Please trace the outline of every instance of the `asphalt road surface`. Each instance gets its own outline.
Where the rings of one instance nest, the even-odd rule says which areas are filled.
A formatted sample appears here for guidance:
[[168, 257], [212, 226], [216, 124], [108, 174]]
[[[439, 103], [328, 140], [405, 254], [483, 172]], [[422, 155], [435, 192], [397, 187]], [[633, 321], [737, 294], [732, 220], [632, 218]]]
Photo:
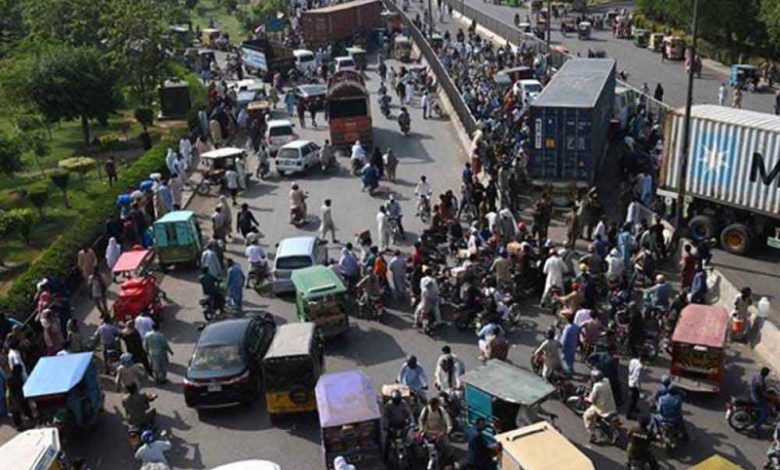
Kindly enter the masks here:
[[[166, 308], [163, 328], [174, 350], [169, 371], [170, 384], [147, 388], [160, 396], [154, 404], [160, 415], [159, 426], [172, 432], [174, 447], [168, 457], [175, 468], [202, 469], [242, 459], [259, 458], [275, 461], [286, 470], [323, 469], [317, 417], [302, 415], [273, 426], [269, 421], [262, 398], [250, 406], [197, 412], [185, 406], [180, 386], [203, 320], [198, 304], [201, 294], [195, 271], [177, 270], [165, 276], [162, 286], [173, 302]], [[470, 370], [478, 365], [476, 339], [472, 332], [458, 332], [451, 326], [442, 327], [432, 339], [413, 329], [410, 308], [393, 309], [381, 323], [355, 320], [345, 340], [327, 344], [326, 370], [331, 371], [358, 368], [369, 374], [377, 387], [394, 380], [406, 355], [415, 354], [430, 376], [442, 345], [449, 344]], [[357, 230], [370, 228], [376, 240], [375, 214], [384, 197], [372, 197], [360, 191], [360, 182], [347, 171], [347, 159], [342, 159], [340, 172], [326, 176], [316, 171], [293, 178], [309, 193], [310, 223], [299, 231], [288, 224], [288, 191], [291, 179], [252, 180], [247, 191], [240, 195], [240, 202], [247, 202], [260, 220], [263, 245], [272, 253], [274, 244], [284, 237], [315, 232], [318, 222], [315, 217], [324, 198], [333, 199], [333, 213], [339, 240], [350, 241]], [[382, 194], [393, 192], [405, 208], [405, 225], [411, 238], [421, 232], [422, 224], [414, 218], [413, 188], [420, 175], [427, 174], [436, 194], [458, 185], [462, 157], [452, 125], [444, 120], [422, 120], [419, 108], [412, 109], [412, 132], [408, 138], [400, 136], [396, 122], [386, 120], [378, 111], [373, 94], [374, 140], [383, 149], [392, 146], [400, 159], [396, 183], [382, 182]], [[724, 394], [716, 397], [697, 397], [685, 405], [686, 418], [693, 441], [669, 460], [657, 452], [667, 468], [683, 469], [717, 452], [748, 468], [761, 466], [768, 441], [742, 437], [729, 429], [724, 418], [724, 399], [734, 390], [744, 390], [740, 380], [750, 376], [757, 367], [748, 348], [730, 346]], [[86, 457], [92, 468], [119, 470], [138, 469], [127, 443], [117, 395], [106, 376], [102, 381], [107, 396], [106, 411], [97, 430], [67, 444], [68, 452]], [[625, 451], [612, 447], [590, 447], [581, 421], [560, 403], [552, 399], [545, 408], [559, 415], [558, 424], [564, 433], [590, 457], [598, 470], [624, 469]], [[510, 334], [510, 361], [525, 368], [541, 335], [553, 322], [552, 316], [533, 306], [539, 299], [529, 299], [524, 309], [527, 326]], [[294, 304], [290, 298], [278, 298], [246, 291], [245, 309], [268, 309], [279, 323], [296, 321]], [[211, 227], [208, 219], [217, 200], [214, 194], [209, 197], [196, 196], [188, 208], [198, 212], [203, 228]], [[645, 397], [653, 391], [662, 373], [668, 369], [668, 358], [662, 357], [651, 369], [644, 386]], [[97, 322], [97, 314], [85, 300], [78, 302], [78, 315], [93, 329]], [[328, 136], [326, 128], [299, 128], [301, 136], [321, 143]], [[239, 238], [229, 245], [229, 255], [244, 265], [243, 241]], [[0, 443], [14, 434], [7, 422], [0, 426]], [[560, 241], [564, 235], [559, 222], [551, 233]], [[367, 85], [373, 91], [379, 86], [372, 71]], [[330, 247], [331, 256], [336, 258], [340, 244]], [[578, 372], [587, 373], [580, 363]]]

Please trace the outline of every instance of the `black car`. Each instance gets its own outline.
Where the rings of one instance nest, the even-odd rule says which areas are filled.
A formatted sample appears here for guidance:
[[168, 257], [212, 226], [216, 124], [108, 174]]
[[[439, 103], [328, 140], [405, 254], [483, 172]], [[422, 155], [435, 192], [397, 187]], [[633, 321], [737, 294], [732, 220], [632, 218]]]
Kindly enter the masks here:
[[190, 407], [207, 407], [249, 403], [259, 396], [261, 389], [261, 362], [268, 349], [276, 331], [276, 326], [270, 313], [245, 318], [224, 320], [208, 324], [203, 330], [189, 362], [184, 383], [184, 393], [186, 405]]

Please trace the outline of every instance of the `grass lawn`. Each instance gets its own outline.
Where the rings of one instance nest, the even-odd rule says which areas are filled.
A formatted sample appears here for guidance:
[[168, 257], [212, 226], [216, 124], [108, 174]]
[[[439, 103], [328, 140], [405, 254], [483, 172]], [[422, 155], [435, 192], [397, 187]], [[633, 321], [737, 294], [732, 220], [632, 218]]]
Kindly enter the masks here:
[[[208, 27], [210, 19], [214, 19], [217, 23], [221, 31], [229, 34], [232, 42], [239, 42], [245, 37], [246, 32], [242, 27], [239, 21], [234, 14], [230, 14], [214, 0], [200, 0], [191, 13], [191, 19], [193, 23], [193, 28], [198, 25], [202, 29]], [[246, 8], [249, 2], [239, 2], [239, 8]]]

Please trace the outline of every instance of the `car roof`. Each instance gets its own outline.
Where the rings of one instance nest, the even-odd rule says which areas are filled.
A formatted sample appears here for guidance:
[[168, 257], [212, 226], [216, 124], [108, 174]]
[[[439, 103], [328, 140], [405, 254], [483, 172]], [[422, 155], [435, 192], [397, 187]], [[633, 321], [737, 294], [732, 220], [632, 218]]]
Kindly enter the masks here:
[[279, 326], [264, 359], [271, 359], [279, 357], [298, 356], [308, 355], [310, 343], [315, 333], [316, 324], [309, 322], [297, 322], [284, 324]]
[[311, 50], [305, 49], [295, 49], [294, 51], [293, 49], [293, 54], [297, 56], [299, 55], [308, 54], [314, 54]]
[[197, 344], [199, 346], [234, 344], [243, 342], [248, 327], [251, 322], [251, 318], [242, 318], [238, 319], [228, 319], [210, 323], [206, 325], [201, 334]]
[[517, 83], [524, 84], [537, 84], [542, 85], [540, 84], [542, 83], [535, 79], [522, 79], [517, 81], [519, 82]]
[[294, 148], [298, 149], [303, 147], [314, 142], [307, 140], [295, 140], [281, 146], [281, 149], [288, 148]]
[[293, 123], [289, 120], [285, 119], [281, 119], [277, 120], [269, 120], [267, 124], [268, 127], [275, 127], [288, 126], [292, 127]]
[[338, 61], [354, 61], [354, 58], [350, 56], [342, 56], [340, 57], [336, 57], [335, 60]]
[[206, 152], [201, 155], [201, 158], [210, 159], [216, 159], [229, 157], [242, 154], [246, 151], [244, 149], [232, 147], [225, 147], [217, 149]]
[[299, 255], [308, 256], [312, 253], [315, 244], [317, 240], [317, 238], [313, 236], [299, 236], [297, 237], [291, 237], [282, 239], [279, 244], [277, 255], [282, 254], [286, 256], [295, 256]]

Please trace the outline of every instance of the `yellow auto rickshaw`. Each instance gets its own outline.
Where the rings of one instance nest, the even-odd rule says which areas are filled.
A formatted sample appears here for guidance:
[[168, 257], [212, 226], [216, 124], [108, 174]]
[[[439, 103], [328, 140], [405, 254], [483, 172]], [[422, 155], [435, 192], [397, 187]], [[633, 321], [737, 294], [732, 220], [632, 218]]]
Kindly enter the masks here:
[[501, 446], [501, 453], [499, 461], [499, 470], [546, 470], [550, 469], [581, 470], [595, 470], [592, 461], [547, 421], [537, 423], [497, 435], [496, 439]]
[[664, 46], [664, 42], [665, 36], [663, 33], [652, 33], [649, 37], [648, 48], [655, 52], [661, 52]]
[[324, 373], [324, 357], [322, 340], [315, 325], [310, 322], [289, 323], [279, 326], [268, 350], [262, 361], [262, 374], [264, 383], [266, 407], [272, 421], [277, 415], [313, 411], [317, 409], [315, 393], [315, 387], [319, 378]]
[[209, 48], [215, 45], [215, 41], [220, 37], [220, 30], [216, 28], [204, 28], [201, 32], [201, 36], [200, 40], [201, 42], [201, 46]]
[[718, 455], [713, 455], [705, 460], [689, 468], [689, 470], [744, 470], [743, 467], [739, 466], [724, 458]]
[[399, 35], [394, 38], [394, 50], [393, 54], [395, 59], [404, 62], [409, 62], [411, 59], [412, 48], [412, 44], [411, 39], [405, 36]]

